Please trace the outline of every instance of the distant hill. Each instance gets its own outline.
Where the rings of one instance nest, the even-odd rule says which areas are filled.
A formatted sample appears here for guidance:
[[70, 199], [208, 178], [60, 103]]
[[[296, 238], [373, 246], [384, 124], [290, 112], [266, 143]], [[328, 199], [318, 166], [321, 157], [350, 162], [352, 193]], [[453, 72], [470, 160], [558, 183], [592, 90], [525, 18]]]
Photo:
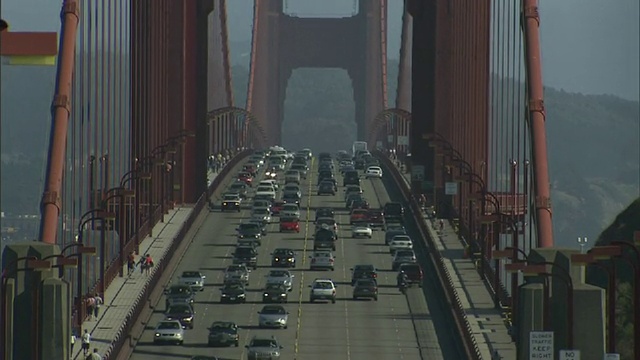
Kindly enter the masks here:
[[[557, 243], [566, 246], [576, 246], [576, 236], [586, 236], [593, 239], [638, 195], [640, 154], [639, 133], [640, 104], [608, 95], [588, 96], [547, 88], [545, 95], [555, 237]], [[14, 212], [37, 212], [41, 190], [50, 122], [49, 107], [53, 91], [55, 68], [21, 67], [9, 67], [2, 66], [2, 210]], [[344, 71], [329, 69], [299, 69], [294, 72], [290, 80], [285, 108], [284, 139], [291, 146], [297, 146], [309, 131], [323, 136], [313, 137], [313, 144], [307, 144], [318, 149], [346, 149], [355, 138], [355, 126], [353, 118], [353, 95], [349, 78]], [[234, 92], [237, 106], [244, 106], [248, 76], [248, 56], [233, 59]], [[397, 73], [397, 61], [389, 60], [389, 103], [393, 103]], [[249, 42], [232, 44], [233, 53], [249, 52]]]

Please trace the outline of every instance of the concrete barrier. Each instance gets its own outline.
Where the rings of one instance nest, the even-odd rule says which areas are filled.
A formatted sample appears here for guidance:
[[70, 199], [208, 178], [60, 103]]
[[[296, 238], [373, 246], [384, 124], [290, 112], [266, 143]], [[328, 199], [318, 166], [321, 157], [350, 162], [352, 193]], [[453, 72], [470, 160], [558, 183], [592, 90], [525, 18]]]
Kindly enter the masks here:
[[372, 154], [379, 159], [387, 174], [391, 174], [394, 181], [400, 190], [405, 201], [411, 208], [410, 213], [414, 219], [421, 234], [421, 238], [427, 242], [427, 247], [432, 250], [427, 252], [429, 259], [433, 265], [447, 301], [451, 306], [451, 314], [459, 334], [460, 334], [465, 353], [469, 360], [483, 360], [479, 347], [471, 329], [471, 325], [468, 320], [462, 303], [456, 292], [451, 275], [445, 265], [442, 257], [437, 248], [436, 244], [427, 227], [422, 216], [422, 210], [403, 177], [388, 157], [383, 153], [375, 150]]

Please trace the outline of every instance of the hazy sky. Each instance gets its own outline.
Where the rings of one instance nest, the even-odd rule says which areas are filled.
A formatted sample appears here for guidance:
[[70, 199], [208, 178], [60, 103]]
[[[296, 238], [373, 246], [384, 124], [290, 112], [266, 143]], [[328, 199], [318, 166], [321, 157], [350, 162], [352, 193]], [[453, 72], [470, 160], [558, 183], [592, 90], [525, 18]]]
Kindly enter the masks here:
[[[545, 84], [568, 91], [595, 94], [608, 93], [634, 100], [640, 99], [639, 81], [640, 75], [639, 51], [640, 39], [639, 33], [640, 1], [636, 0], [540, 0], [543, 71]], [[2, 17], [8, 20], [13, 30], [55, 31], [59, 26], [59, 11], [62, 0], [1, 0]], [[355, 5], [354, 0], [283, 0], [289, 12], [305, 16], [335, 16], [352, 14]], [[251, 36], [253, 0], [228, 0], [228, 10], [231, 41], [249, 41]], [[389, 55], [396, 58], [398, 53], [401, 20], [402, 0], [389, 0]]]

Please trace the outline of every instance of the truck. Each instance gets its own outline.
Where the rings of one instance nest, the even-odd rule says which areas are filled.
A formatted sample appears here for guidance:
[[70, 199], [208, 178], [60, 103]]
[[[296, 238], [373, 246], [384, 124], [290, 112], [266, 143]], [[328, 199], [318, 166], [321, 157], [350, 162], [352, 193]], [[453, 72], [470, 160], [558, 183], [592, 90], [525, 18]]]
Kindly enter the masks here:
[[361, 141], [355, 141], [352, 146], [352, 155], [355, 157], [359, 151], [367, 151], [368, 149], [367, 142]]

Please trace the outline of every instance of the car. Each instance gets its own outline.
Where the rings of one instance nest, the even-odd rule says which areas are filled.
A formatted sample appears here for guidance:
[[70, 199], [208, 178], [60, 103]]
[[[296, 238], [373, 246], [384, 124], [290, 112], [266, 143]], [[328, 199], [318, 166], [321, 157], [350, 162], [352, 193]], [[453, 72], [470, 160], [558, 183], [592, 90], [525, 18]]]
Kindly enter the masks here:
[[251, 163], [246, 163], [248, 164], [243, 165], [242, 171], [247, 172], [253, 176], [255, 176], [257, 172], [257, 167], [256, 165]]
[[207, 277], [198, 271], [183, 271], [178, 280], [178, 284], [190, 286], [194, 291], [204, 291], [204, 281]]
[[351, 285], [354, 286], [357, 280], [366, 279], [373, 279], [377, 281], [377, 269], [373, 265], [367, 264], [362, 265], [357, 265], [350, 269], [352, 272]]
[[368, 221], [368, 210], [362, 209], [355, 209], [351, 211], [350, 216], [350, 222], [352, 225], [357, 222]]
[[318, 182], [318, 186], [321, 186], [325, 184], [330, 184], [333, 188], [334, 192], [337, 192], [338, 188], [338, 184], [336, 179], [333, 177], [327, 177], [329, 178], [325, 178]]
[[389, 202], [385, 204], [383, 209], [384, 213], [384, 217], [386, 222], [390, 222], [394, 220], [400, 223], [404, 222], [403, 221], [404, 213], [404, 207], [401, 203], [397, 202]]
[[412, 284], [418, 284], [421, 288], [423, 279], [423, 272], [419, 264], [415, 263], [404, 263], [399, 266], [398, 269], [399, 272], [404, 272], [406, 276], [409, 283]]
[[370, 239], [372, 238], [372, 234], [373, 232], [371, 227], [368, 222], [357, 222], [353, 224], [352, 229], [352, 237], [355, 238], [365, 237]]
[[269, 337], [259, 336], [254, 336], [250, 341], [248, 345], [244, 346], [247, 350], [247, 360], [280, 360], [280, 351], [284, 348], [274, 336]]
[[378, 299], [378, 289], [377, 282], [372, 279], [358, 279], [353, 286], [353, 293], [352, 298], [355, 300], [361, 298], [371, 298], [377, 301]]
[[282, 232], [288, 232], [293, 231], [297, 233], [301, 232], [300, 231], [299, 219], [298, 218], [290, 217], [281, 217], [280, 220], [279, 231]]
[[276, 195], [276, 189], [272, 186], [274, 185], [268, 184], [270, 185], [261, 185], [256, 188], [256, 194], [262, 193], [264, 194], [268, 194], [273, 198], [275, 199]]
[[334, 271], [335, 267], [335, 257], [331, 251], [315, 251], [309, 258], [311, 259], [310, 266], [310, 270], [317, 270], [321, 269]]
[[241, 199], [240, 194], [236, 193], [228, 193], [223, 195], [223, 198], [221, 204], [221, 211], [224, 212], [229, 210], [239, 212], [241, 211]]
[[364, 175], [368, 178], [382, 178], [383, 174], [382, 169], [378, 166], [369, 166], [366, 171]]
[[393, 239], [395, 236], [400, 235], [406, 235], [406, 229], [402, 228], [401, 228], [396, 227], [388, 229], [385, 233], [385, 244], [389, 244]]
[[266, 284], [279, 284], [283, 285], [288, 292], [292, 291], [294, 275], [287, 270], [283, 270], [277, 269], [279, 270], [270, 270], [266, 276]]
[[218, 321], [214, 321], [208, 329], [209, 330], [208, 341], [208, 346], [232, 346], [239, 347], [239, 341], [238, 326], [234, 322]]
[[195, 313], [192, 306], [187, 304], [174, 304], [167, 309], [165, 313], [165, 320], [178, 320], [184, 328], [194, 329]]
[[246, 172], [240, 172], [238, 175], [237, 179], [244, 182], [244, 183], [250, 187], [251, 187], [253, 182], [253, 178], [250, 173]]
[[318, 229], [314, 235], [314, 239], [313, 250], [331, 250], [336, 251], [336, 246], [337, 234], [330, 228], [325, 225], [322, 228]]
[[272, 204], [271, 201], [264, 199], [258, 199], [254, 200], [251, 207], [252, 211], [258, 209], [265, 209], [271, 211]]
[[349, 185], [347, 186], [346, 186], [344, 191], [344, 195], [345, 201], [349, 195], [356, 194], [363, 194], [363, 192], [362, 188], [358, 185]]
[[295, 170], [299, 172], [300, 176], [302, 179], [306, 179], [307, 177], [308, 169], [306, 165], [306, 164], [295, 163], [291, 165], [291, 170]]
[[300, 219], [300, 211], [298, 205], [292, 203], [288, 203], [283, 206], [283, 207], [280, 214], [281, 217], [294, 218]]
[[285, 173], [285, 183], [290, 183], [299, 184], [301, 179], [300, 173], [296, 170], [290, 170]]
[[239, 180], [235, 182], [228, 188], [228, 193], [234, 193], [239, 194], [241, 198], [246, 198], [247, 193], [247, 189], [248, 187], [246, 183], [242, 181]]
[[282, 199], [286, 203], [290, 203], [299, 205], [300, 203], [301, 197], [296, 194], [292, 193], [285, 193], [287, 194], [283, 194]]
[[235, 248], [233, 255], [233, 261], [232, 259], [233, 264], [243, 264], [256, 270], [257, 268], [257, 259], [258, 253], [254, 246], [239, 246]]
[[336, 286], [331, 279], [315, 279], [309, 287], [311, 288], [310, 293], [310, 302], [312, 303], [316, 300], [329, 300], [335, 304], [336, 302]]
[[335, 189], [332, 183], [328, 182], [323, 182], [318, 185], [317, 196], [326, 195], [335, 195]]
[[335, 214], [334, 210], [332, 208], [328, 208], [324, 207], [326, 208], [320, 208], [316, 209], [316, 215], [315, 219], [316, 221], [320, 218], [328, 217], [330, 218], [334, 218]]
[[258, 186], [265, 186], [270, 187], [277, 191], [279, 186], [276, 180], [272, 179], [266, 179], [268, 180], [263, 180], [259, 182]]
[[[265, 224], [261, 219], [252, 218], [247, 219], [247, 223], [257, 225], [260, 230], [262, 236], [266, 236], [267, 234], [267, 225], [269, 224]], [[252, 241], [254, 240], [248, 239]]]
[[392, 262], [392, 270], [395, 271], [399, 268], [401, 264], [408, 263], [416, 263], [417, 259], [413, 250], [406, 250], [402, 249], [395, 252], [395, 254], [394, 258]]
[[402, 250], [412, 250], [413, 246], [412, 239], [407, 235], [395, 235], [389, 244], [389, 250], [391, 255], [394, 255], [397, 251]]
[[177, 344], [182, 345], [184, 341], [184, 331], [183, 327], [179, 321], [175, 320], [163, 320], [165, 321], [160, 321], [154, 330], [154, 344], [165, 343], [173, 343]]
[[371, 227], [378, 227], [383, 228], [384, 226], [384, 215], [383, 211], [375, 209], [369, 209], [367, 215], [367, 220]]
[[241, 224], [236, 228], [237, 234], [237, 239], [249, 239], [253, 240], [259, 244], [257, 245], [261, 245], [262, 229], [260, 225], [253, 223], [246, 222]]
[[220, 303], [246, 303], [246, 292], [244, 284], [241, 282], [237, 281], [235, 282], [229, 282], [225, 284], [221, 289], [221, 294]]
[[370, 203], [365, 199], [361, 197], [360, 198], [356, 198], [351, 201], [348, 208], [352, 210], [357, 209], [361, 209], [368, 210], [370, 207]]
[[225, 269], [223, 277], [223, 283], [234, 282], [240, 282], [246, 285], [250, 284], [249, 283], [250, 274], [251, 270], [248, 269], [246, 265], [242, 264], [236, 264], [234, 265], [230, 265]]
[[271, 215], [274, 216], [279, 216], [282, 209], [285, 204], [285, 202], [280, 200], [273, 202], [273, 203], [271, 207]]
[[331, 217], [322, 217], [315, 220], [315, 226], [316, 230], [320, 229], [321, 228], [325, 229], [327, 228], [333, 230], [333, 232], [337, 233], [338, 229], [338, 225], [335, 219]]
[[302, 193], [299, 186], [295, 184], [287, 184], [283, 189], [283, 197], [289, 194], [294, 194], [298, 197], [300, 198], [302, 195]]
[[271, 214], [269, 210], [268, 209], [258, 208], [260, 209], [255, 209], [252, 211], [251, 218], [254, 219], [262, 221], [265, 225], [271, 222]]
[[262, 303], [286, 303], [288, 300], [288, 292], [284, 285], [275, 283], [266, 284], [263, 294]]
[[165, 290], [166, 299], [165, 300], [165, 308], [167, 309], [174, 304], [178, 304], [182, 303], [192, 305], [195, 300], [195, 296], [193, 291], [191, 287], [187, 285], [173, 285]]
[[273, 251], [272, 256], [271, 267], [289, 267], [294, 268], [296, 265], [296, 260], [295, 253], [292, 249], [282, 248], [278, 248]]
[[259, 327], [264, 328], [278, 328], [287, 329], [288, 325], [288, 313], [283, 306], [279, 305], [265, 305], [258, 313], [259, 317], [258, 321]]

